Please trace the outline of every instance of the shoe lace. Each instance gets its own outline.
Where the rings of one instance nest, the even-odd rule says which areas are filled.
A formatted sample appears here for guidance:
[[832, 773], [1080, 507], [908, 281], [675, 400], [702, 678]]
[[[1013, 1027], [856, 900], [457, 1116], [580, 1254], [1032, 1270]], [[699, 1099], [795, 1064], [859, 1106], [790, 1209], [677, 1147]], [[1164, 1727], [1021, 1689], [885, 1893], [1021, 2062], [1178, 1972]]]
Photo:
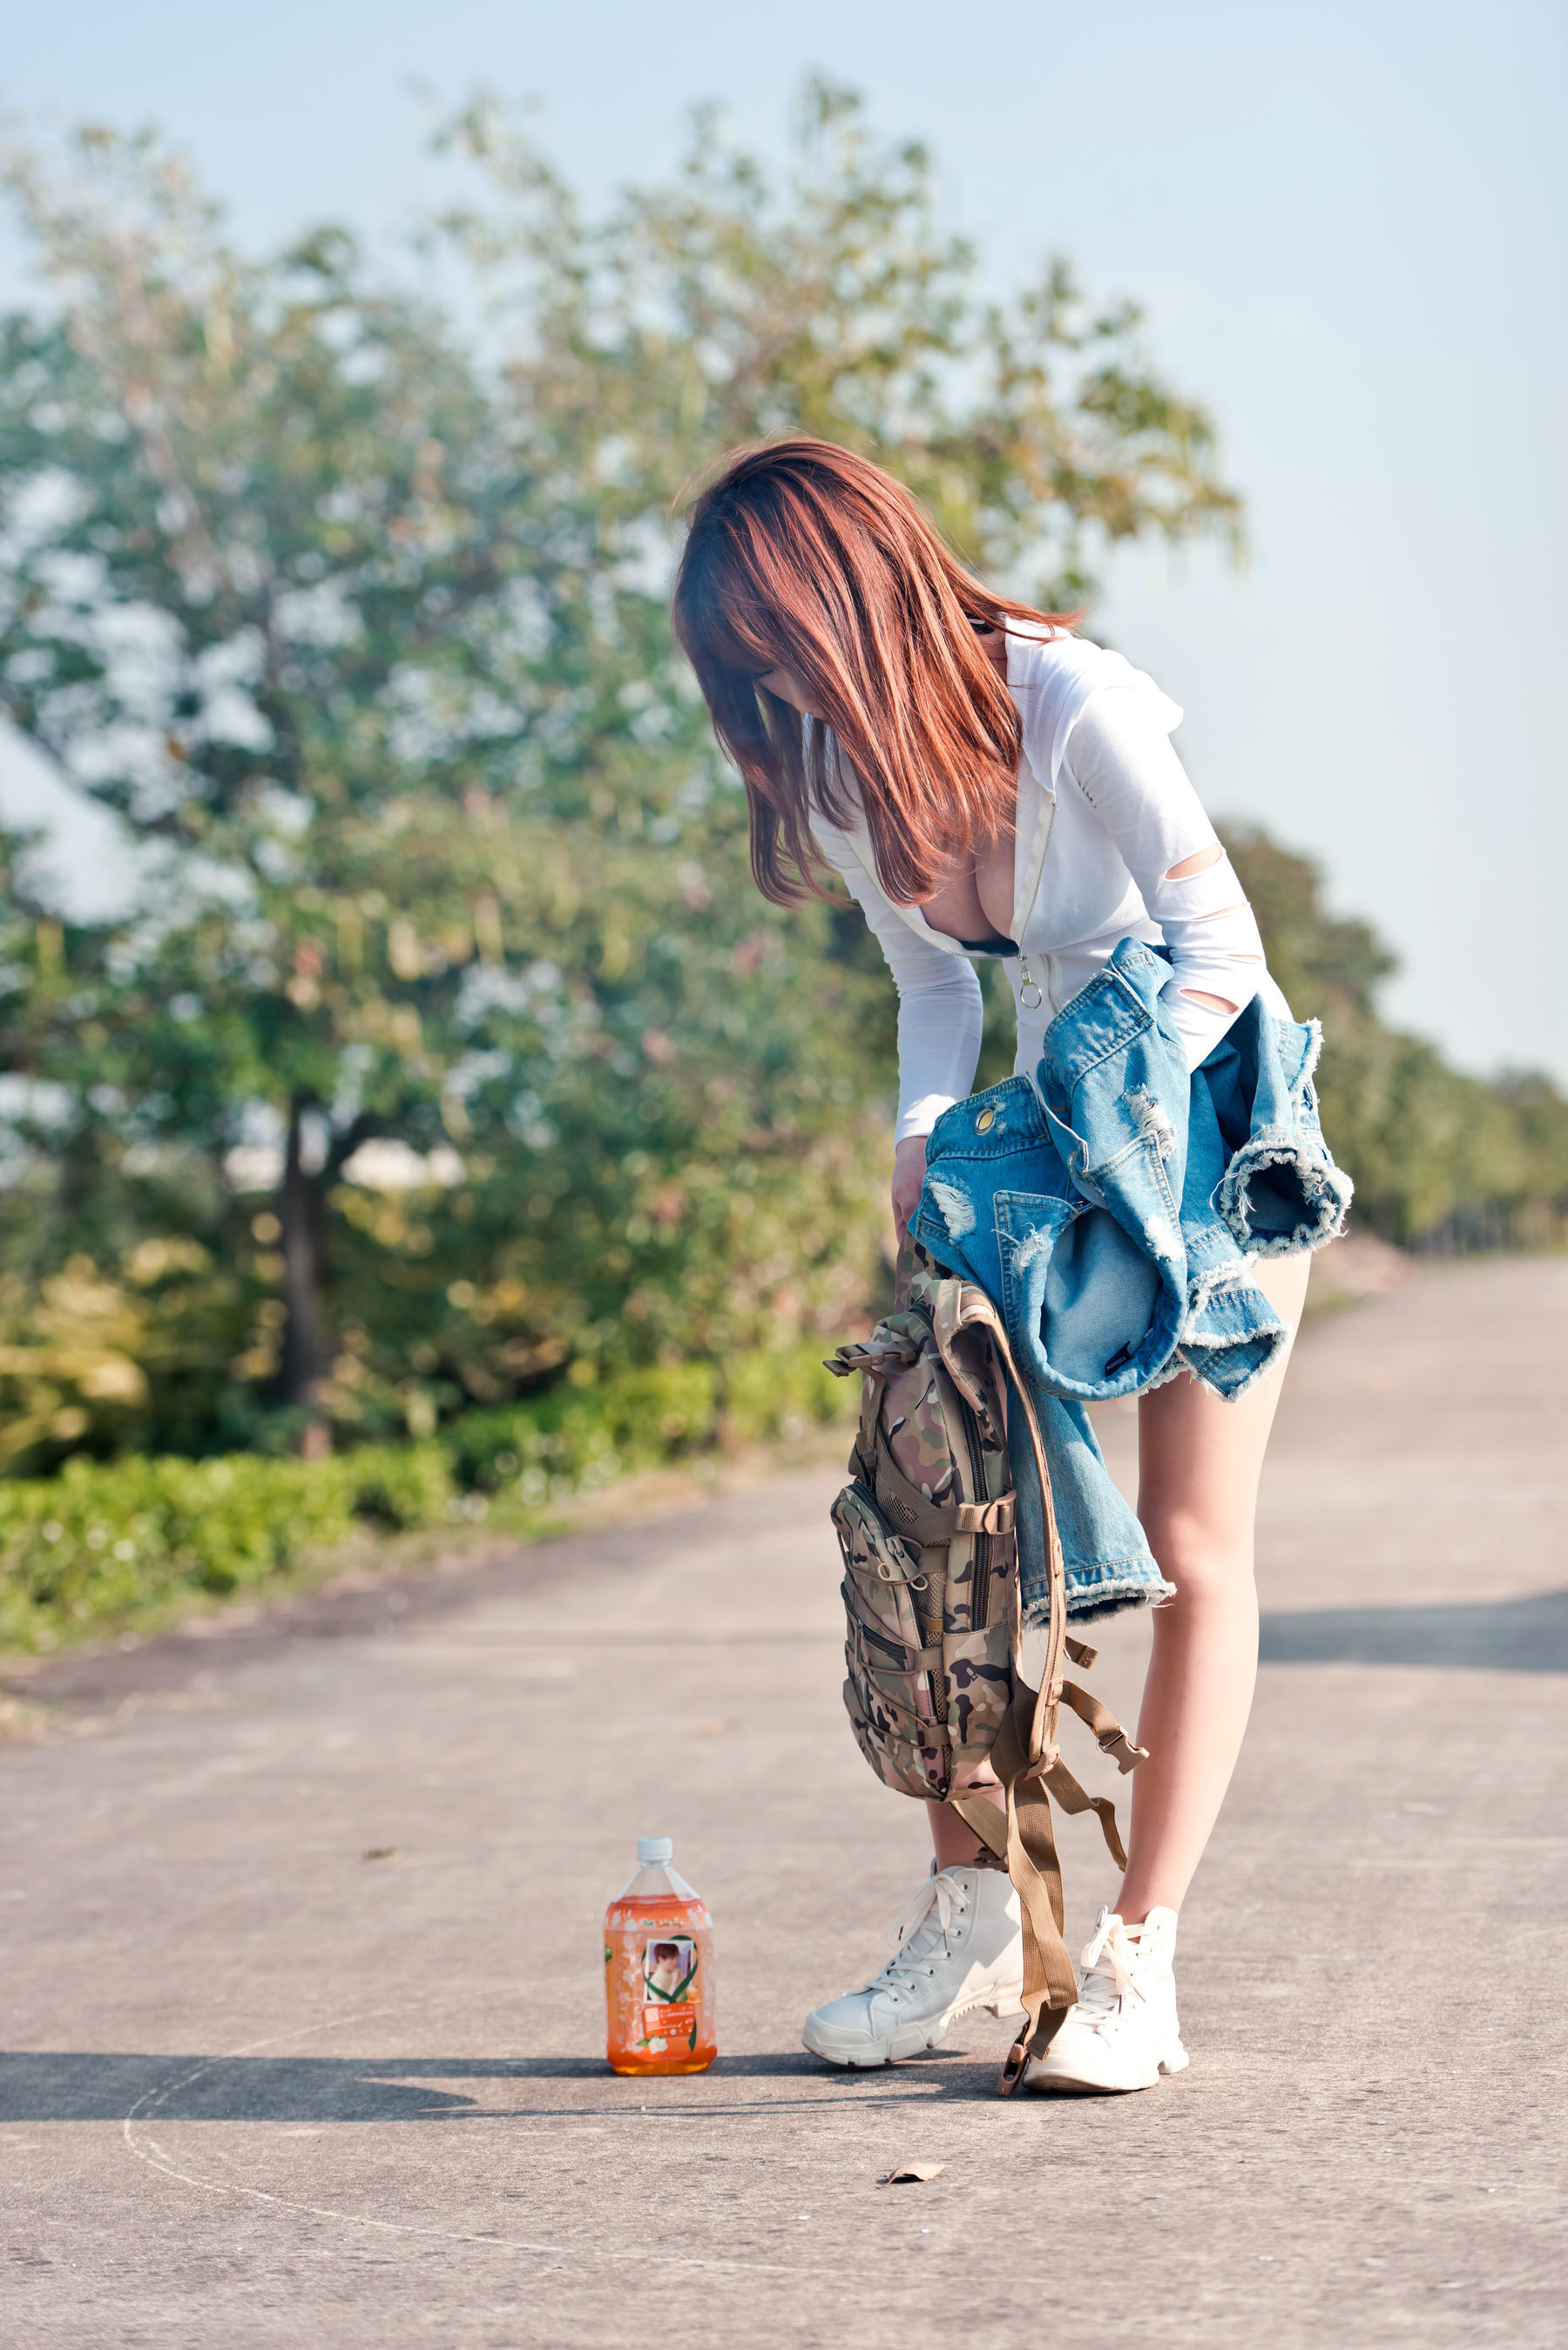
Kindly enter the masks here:
[[1083, 1955], [1084, 1975], [1077, 2001], [1077, 2015], [1091, 2029], [1100, 2029], [1118, 2012], [1125, 1995], [1137, 1989], [1132, 1964], [1136, 1952], [1121, 1918], [1114, 1914], [1103, 1914]]
[[893, 1954], [865, 1990], [910, 1988], [919, 1973], [930, 1971], [922, 1962], [935, 1957], [939, 1938], [944, 1957], [950, 1951], [950, 1929], [953, 1917], [967, 1907], [962, 1889], [944, 1872], [927, 1879], [888, 1930], [888, 1943]]

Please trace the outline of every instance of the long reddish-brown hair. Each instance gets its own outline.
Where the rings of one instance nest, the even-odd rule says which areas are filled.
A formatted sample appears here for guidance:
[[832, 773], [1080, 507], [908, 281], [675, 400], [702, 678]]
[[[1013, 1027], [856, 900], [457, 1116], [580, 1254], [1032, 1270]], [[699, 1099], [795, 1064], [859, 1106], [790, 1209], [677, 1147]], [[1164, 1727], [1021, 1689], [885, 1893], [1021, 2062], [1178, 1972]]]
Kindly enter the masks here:
[[[763, 894], [781, 905], [820, 892], [811, 869], [822, 862], [810, 836], [812, 816], [844, 829], [864, 814], [879, 882], [894, 901], [912, 905], [930, 896], [953, 861], [1006, 833], [1020, 744], [1020, 721], [1004, 681], [986, 655], [972, 621], [1000, 629], [1009, 619], [1064, 628], [1071, 620], [1002, 598], [971, 577], [950, 555], [916, 497], [878, 465], [829, 442], [798, 437], [738, 452], [694, 501], [673, 598], [674, 632], [696, 671], [721, 745], [739, 767], [749, 802], [753, 873]], [[819, 723], [812, 723], [758, 681], [781, 667], [799, 678]]]

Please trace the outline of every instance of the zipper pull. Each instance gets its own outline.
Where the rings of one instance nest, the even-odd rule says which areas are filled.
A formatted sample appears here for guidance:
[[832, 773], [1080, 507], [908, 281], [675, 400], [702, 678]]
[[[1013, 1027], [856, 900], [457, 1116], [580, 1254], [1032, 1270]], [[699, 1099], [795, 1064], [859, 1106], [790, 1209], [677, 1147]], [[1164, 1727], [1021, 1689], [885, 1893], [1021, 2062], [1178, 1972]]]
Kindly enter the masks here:
[[1033, 973], [1030, 958], [1026, 955], [1020, 958], [1022, 976], [1019, 996], [1020, 1004], [1024, 1009], [1032, 1011], [1040, 1007], [1044, 999], [1043, 992]]

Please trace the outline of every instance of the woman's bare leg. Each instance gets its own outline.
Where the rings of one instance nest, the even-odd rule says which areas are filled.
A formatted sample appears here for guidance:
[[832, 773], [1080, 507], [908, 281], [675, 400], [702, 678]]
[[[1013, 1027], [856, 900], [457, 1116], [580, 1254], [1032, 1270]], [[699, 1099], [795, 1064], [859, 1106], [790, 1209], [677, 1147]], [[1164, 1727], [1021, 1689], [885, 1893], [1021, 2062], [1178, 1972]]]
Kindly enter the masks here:
[[[1150, 1752], [1133, 1777], [1129, 1864], [1119, 1903], [1125, 1923], [1139, 1923], [1151, 1907], [1179, 1908], [1211, 1831], [1232, 1773], [1249, 1715], [1256, 1673], [1258, 1614], [1252, 1567], [1253, 1521], [1261, 1469], [1285, 1367], [1283, 1360], [1239, 1403], [1226, 1403], [1186, 1376], [1158, 1389], [1140, 1402], [1140, 1519], [1163, 1573], [1177, 1587], [1177, 1598], [1153, 1612], [1153, 1648], [1138, 1723], [1137, 1742]], [[1311, 1260], [1303, 1253], [1258, 1263], [1253, 1276], [1293, 1333], [1299, 1323]], [[929, 1804], [937, 1867], [971, 1865], [988, 1855], [980, 1840], [949, 1804]]]
[[[1240, 1401], [1227, 1404], [1186, 1375], [1141, 1399], [1139, 1516], [1157, 1560], [1178, 1596], [1153, 1612], [1152, 1648], [1137, 1738], [1149, 1754], [1133, 1776], [1128, 1866], [1117, 1907], [1125, 1923], [1140, 1923], [1156, 1906], [1179, 1909], [1210, 1835], [1236, 1762], [1251, 1708], [1257, 1667], [1258, 1610], [1253, 1574], [1253, 1526], [1261, 1470], [1285, 1367], [1283, 1359]], [[1302, 1253], [1257, 1263], [1254, 1276], [1294, 1336], [1304, 1299], [1310, 1259]]]
[[[928, 1802], [936, 1864], [939, 1869], [991, 1863], [992, 1856], [989, 1849], [949, 1803]], [[984, 1794], [1005, 1814], [1005, 1794], [998, 1783], [990, 1787], [977, 1781], [973, 1792]]]

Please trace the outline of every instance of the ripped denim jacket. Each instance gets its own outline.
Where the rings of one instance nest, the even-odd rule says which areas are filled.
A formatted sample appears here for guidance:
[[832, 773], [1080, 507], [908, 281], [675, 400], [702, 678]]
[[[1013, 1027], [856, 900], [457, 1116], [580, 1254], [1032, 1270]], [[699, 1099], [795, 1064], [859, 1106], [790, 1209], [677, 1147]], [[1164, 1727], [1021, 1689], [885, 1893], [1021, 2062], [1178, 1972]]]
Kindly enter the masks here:
[[[1237, 1399], [1268, 1371], [1289, 1335], [1249, 1274], [1250, 1258], [1319, 1247], [1342, 1232], [1352, 1187], [1323, 1140], [1312, 1079], [1322, 1037], [1317, 1026], [1278, 1018], [1255, 999], [1191, 1076], [1159, 1000], [1171, 969], [1162, 951], [1128, 938], [1047, 1029], [1035, 1081], [1018, 1076], [949, 1108], [929, 1136], [925, 1186], [910, 1231], [942, 1266], [977, 1283], [998, 1306], [1043, 1423], [1067, 1569], [1070, 1614], [1094, 1615], [1168, 1592], [1132, 1512], [1110, 1481], [1084, 1406], [1143, 1393], [1187, 1369], [1222, 1398]], [[1026, 1620], [1033, 1602], [1027, 1462], [1017, 1461]]]

